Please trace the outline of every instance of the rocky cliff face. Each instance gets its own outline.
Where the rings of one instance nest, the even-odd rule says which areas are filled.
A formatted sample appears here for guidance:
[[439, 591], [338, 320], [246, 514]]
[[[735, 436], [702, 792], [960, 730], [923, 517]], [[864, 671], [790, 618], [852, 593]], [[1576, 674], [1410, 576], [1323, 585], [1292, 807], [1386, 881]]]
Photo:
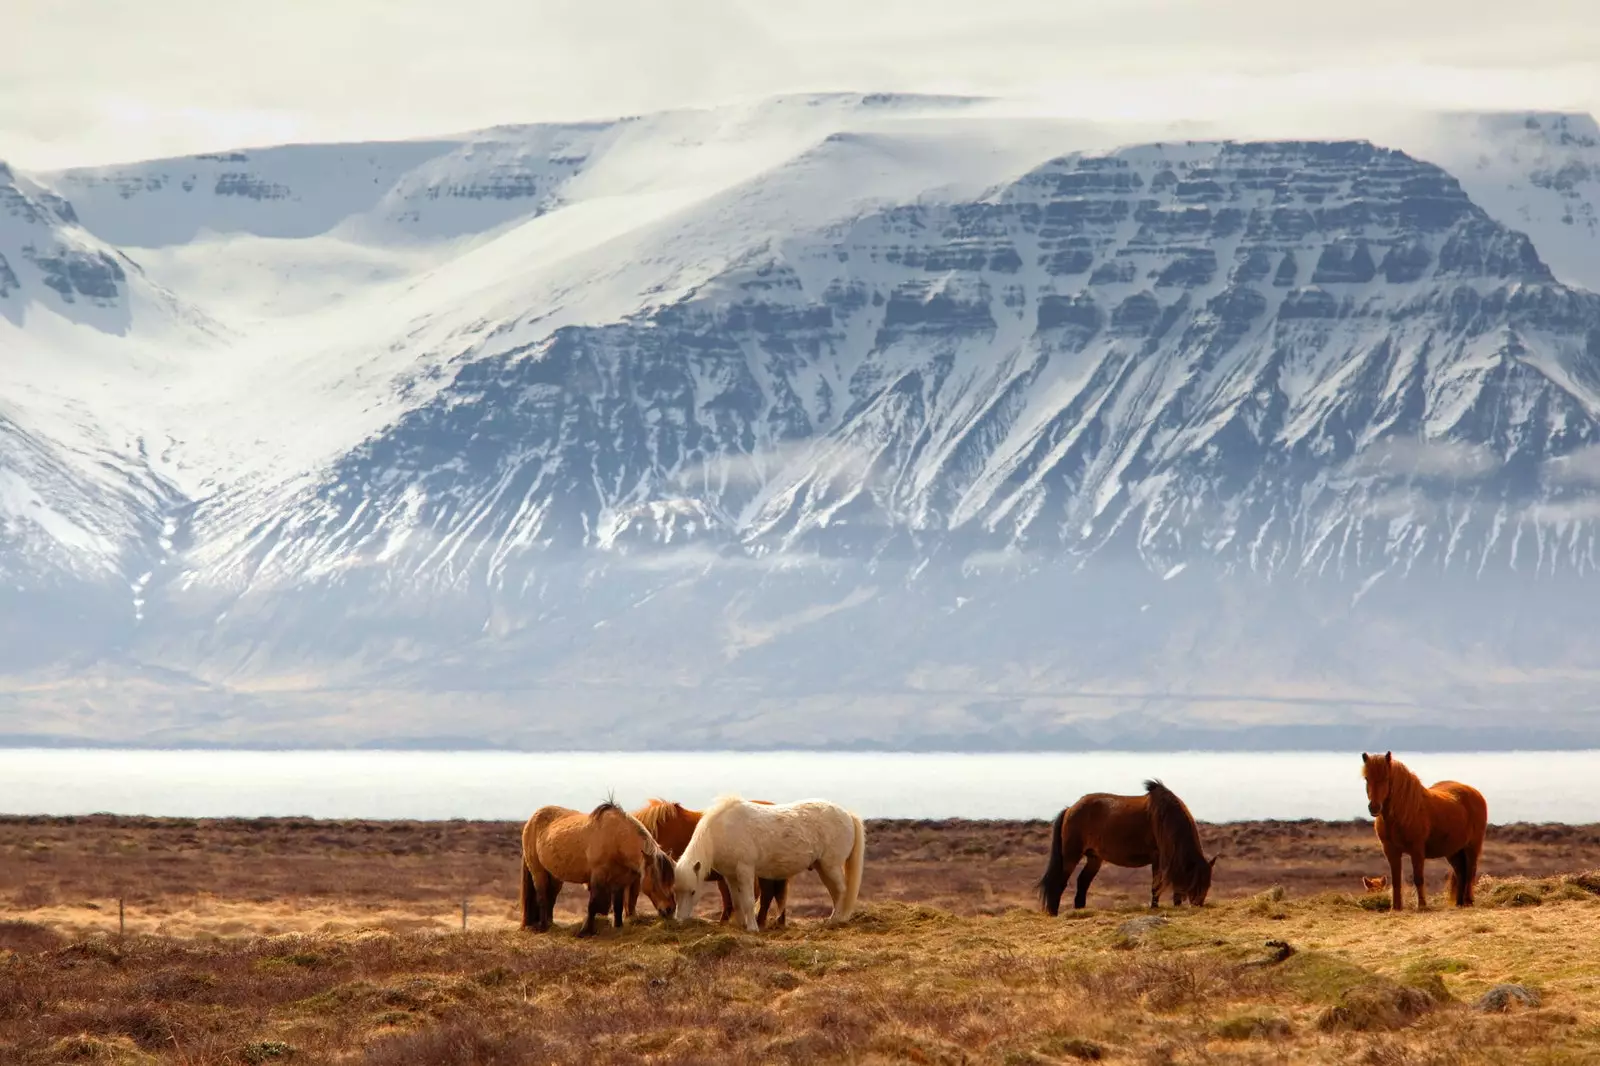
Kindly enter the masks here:
[[[1448, 169], [1369, 142], [1165, 143], [1110, 150], [957, 158], [925, 129], [843, 128], [696, 201], [679, 186], [630, 199], [585, 199], [621, 187], [604, 161], [640, 136], [636, 125], [505, 130], [470, 142], [338, 149], [366, 161], [332, 204], [314, 200], [310, 149], [58, 178], [96, 232], [146, 240], [149, 261], [175, 265], [190, 223], [119, 222], [112, 199], [204, 193], [237, 231], [281, 242], [297, 226], [337, 249], [405, 246], [412, 266], [392, 271], [361, 361], [298, 394], [354, 396], [371, 429], [278, 472], [190, 488], [157, 457], [135, 464], [145, 494], [115, 541], [137, 602], [116, 630], [121, 660], [204, 683], [210, 726], [173, 711], [172, 734], [279, 738], [300, 728], [364, 741], [463, 735], [518, 743], [975, 744], [1189, 742], [1320, 743], [1450, 713], [1477, 742], [1492, 743], [1509, 691], [1544, 702], [1549, 737], [1580, 736], [1587, 724], [1576, 625], [1587, 625], [1600, 505], [1600, 297], [1545, 261], [1536, 240], [1475, 200]], [[93, 302], [130, 281], [89, 256], [20, 280]], [[1577, 233], [1592, 207], [1582, 175], [1537, 164], [1524, 185], [1563, 197]], [[332, 711], [330, 685], [361, 692], [361, 711]], [[1475, 132], [1526, 148], [1527, 125]], [[446, 698], [470, 707], [445, 731], [436, 710]], [[66, 226], [70, 204], [28, 200]]]

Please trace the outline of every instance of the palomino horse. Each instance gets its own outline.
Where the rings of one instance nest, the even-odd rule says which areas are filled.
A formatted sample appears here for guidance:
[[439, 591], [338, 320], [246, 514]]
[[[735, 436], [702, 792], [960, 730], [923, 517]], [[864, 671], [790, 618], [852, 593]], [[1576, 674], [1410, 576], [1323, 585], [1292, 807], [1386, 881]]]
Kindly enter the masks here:
[[1424, 859], [1446, 858], [1451, 868], [1449, 890], [1457, 907], [1474, 903], [1474, 887], [1487, 824], [1487, 802], [1475, 788], [1453, 781], [1441, 781], [1426, 789], [1416, 775], [1387, 752], [1381, 757], [1361, 754], [1369, 811], [1375, 818], [1375, 831], [1389, 863], [1393, 911], [1402, 910], [1402, 858], [1410, 854], [1418, 907], [1425, 910]]
[[1088, 888], [1104, 862], [1128, 868], [1152, 866], [1151, 908], [1157, 908], [1163, 887], [1172, 887], [1175, 906], [1187, 899], [1197, 906], [1205, 902], [1217, 856], [1207, 860], [1202, 851], [1196, 825], [1183, 801], [1158, 781], [1145, 781], [1145, 796], [1123, 796], [1099, 793], [1085, 795], [1054, 819], [1048, 867], [1038, 886], [1041, 902], [1051, 916], [1056, 915], [1071, 872], [1082, 857], [1085, 863], [1077, 881], [1074, 909], [1085, 908]]
[[756, 804], [732, 795], [719, 798], [704, 812], [677, 866], [675, 890], [679, 912], [691, 916], [698, 890], [712, 870], [720, 871], [728, 881], [741, 926], [752, 933], [758, 930], [753, 896], [756, 879], [787, 880], [810, 868], [817, 871], [832, 901], [828, 924], [847, 921], [857, 903], [864, 865], [865, 833], [861, 818], [829, 801], [813, 800], [781, 805]]
[[522, 928], [546, 932], [551, 926], [555, 901], [564, 882], [585, 882], [590, 890], [587, 917], [578, 936], [594, 935], [597, 916], [611, 909], [616, 927], [622, 927], [624, 900], [628, 891], [642, 886], [663, 916], [672, 917], [675, 906], [673, 887], [675, 870], [671, 859], [660, 849], [646, 828], [610, 799], [588, 814], [554, 805], [538, 809], [523, 828], [523, 865], [521, 883]]
[[[634, 812], [634, 816], [647, 828], [664, 851], [675, 860], [681, 856], [702, 816], [702, 812], [685, 808], [681, 804], [653, 798], [642, 808]], [[765, 929], [771, 904], [777, 902], [776, 927], [783, 927], [786, 923], [787, 881], [758, 878], [759, 899], [758, 926]], [[722, 903], [721, 922], [728, 922], [734, 911], [733, 901], [725, 879], [714, 870], [705, 879], [717, 883]], [[630, 917], [634, 914], [638, 890], [631, 890], [627, 901], [626, 912]], [[753, 803], [770, 806], [770, 801], [752, 800]]]

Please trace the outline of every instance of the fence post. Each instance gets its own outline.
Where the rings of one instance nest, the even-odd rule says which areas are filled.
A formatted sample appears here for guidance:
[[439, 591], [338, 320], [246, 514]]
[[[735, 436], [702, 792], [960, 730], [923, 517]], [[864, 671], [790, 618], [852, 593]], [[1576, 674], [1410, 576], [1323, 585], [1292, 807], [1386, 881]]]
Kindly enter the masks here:
[[124, 901], [122, 897], [119, 897], [118, 902], [119, 934], [119, 941], [125, 937], [125, 920]]
[[468, 900], [464, 897], [461, 903], [461, 927], [464, 934], [467, 930], [468, 920]]

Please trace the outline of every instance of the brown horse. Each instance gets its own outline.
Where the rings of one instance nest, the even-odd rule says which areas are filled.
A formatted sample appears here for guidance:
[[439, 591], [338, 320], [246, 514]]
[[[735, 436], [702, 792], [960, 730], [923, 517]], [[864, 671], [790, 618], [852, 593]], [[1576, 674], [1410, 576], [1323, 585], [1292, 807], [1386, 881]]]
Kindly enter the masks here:
[[1393, 911], [1402, 910], [1402, 858], [1410, 854], [1419, 910], [1426, 909], [1424, 859], [1445, 857], [1451, 866], [1449, 890], [1457, 907], [1473, 905], [1475, 884], [1487, 823], [1487, 802], [1475, 788], [1453, 781], [1441, 781], [1426, 789], [1414, 773], [1386, 752], [1382, 757], [1361, 754], [1369, 811], [1375, 818], [1374, 828], [1390, 866]]
[[[702, 812], [685, 808], [681, 804], [652, 798], [645, 806], [634, 812], [634, 816], [646, 827], [662, 849], [675, 860], [680, 858], [702, 816]], [[758, 878], [759, 898], [758, 926], [765, 929], [770, 905], [777, 903], [776, 927], [785, 927], [786, 921], [787, 881]], [[721, 922], [727, 923], [733, 914], [734, 906], [729, 888], [720, 874], [714, 872], [706, 879], [718, 883], [722, 904]], [[626, 913], [631, 916], [635, 909], [637, 894], [635, 889], [628, 896]], [[770, 801], [751, 801], [771, 807]]]
[[583, 882], [590, 888], [587, 916], [578, 936], [593, 936], [597, 916], [612, 911], [616, 928], [623, 925], [624, 896], [642, 886], [662, 915], [670, 918], [675, 911], [674, 864], [640, 822], [609, 799], [589, 814], [557, 806], [541, 807], [524, 825], [521, 889], [522, 929], [550, 930], [555, 902], [563, 882]]
[[1145, 796], [1123, 796], [1099, 793], [1085, 795], [1054, 819], [1048, 867], [1038, 886], [1041, 903], [1050, 915], [1056, 915], [1071, 872], [1082, 857], [1085, 863], [1077, 881], [1074, 909], [1085, 908], [1088, 888], [1104, 862], [1128, 868], [1152, 866], [1151, 908], [1157, 908], [1163, 888], [1172, 888], [1174, 906], [1187, 900], [1198, 906], [1206, 901], [1217, 856], [1207, 860], [1201, 849], [1197, 826], [1183, 801], [1158, 781], [1145, 781]]

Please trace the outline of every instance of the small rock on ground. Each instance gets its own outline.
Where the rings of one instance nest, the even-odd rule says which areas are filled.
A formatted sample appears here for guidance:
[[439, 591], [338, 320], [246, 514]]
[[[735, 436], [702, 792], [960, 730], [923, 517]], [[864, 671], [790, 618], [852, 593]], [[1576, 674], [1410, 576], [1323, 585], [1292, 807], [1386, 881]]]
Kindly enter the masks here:
[[1169, 918], [1156, 915], [1148, 915], [1131, 919], [1120, 924], [1116, 931], [1120, 938], [1130, 943], [1136, 943], [1140, 942], [1156, 929], [1171, 923]]
[[1494, 986], [1484, 993], [1477, 1002], [1477, 1009], [1489, 1012], [1503, 1012], [1514, 1004], [1530, 1007], [1538, 1007], [1542, 1001], [1538, 991], [1523, 985], [1506, 983]]

